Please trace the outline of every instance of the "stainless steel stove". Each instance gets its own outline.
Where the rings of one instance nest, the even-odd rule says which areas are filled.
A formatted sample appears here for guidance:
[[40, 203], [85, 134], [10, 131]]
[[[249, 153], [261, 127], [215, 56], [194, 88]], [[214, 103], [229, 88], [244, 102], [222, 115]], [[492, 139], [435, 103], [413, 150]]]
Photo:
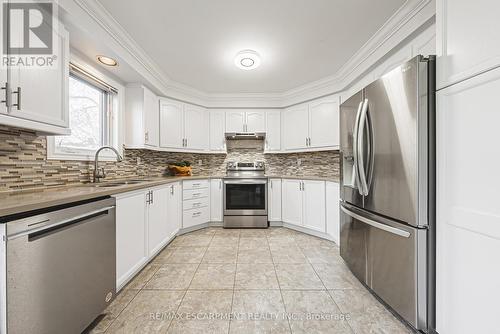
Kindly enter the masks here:
[[267, 198], [267, 178], [265, 175], [265, 167], [264, 163], [260, 161], [254, 162], [228, 162], [226, 170], [227, 175], [224, 180], [224, 228], [268, 228]]

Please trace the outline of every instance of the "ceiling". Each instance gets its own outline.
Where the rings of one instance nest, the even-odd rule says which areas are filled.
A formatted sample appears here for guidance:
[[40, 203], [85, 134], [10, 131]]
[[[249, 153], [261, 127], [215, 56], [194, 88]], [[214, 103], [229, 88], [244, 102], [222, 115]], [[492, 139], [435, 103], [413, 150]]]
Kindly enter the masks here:
[[[257, 0], [251, 1], [229, 0], [185, 0], [181, 1], [165, 0], [130, 1], [116, 0], [99, 0], [105, 8], [170, 79], [177, 82], [207, 93], [281, 93], [335, 74], [403, 4], [406, 0]], [[263, 60], [261, 66], [254, 71], [243, 71], [234, 66], [233, 59], [237, 52], [244, 49], [252, 49], [258, 52]]]

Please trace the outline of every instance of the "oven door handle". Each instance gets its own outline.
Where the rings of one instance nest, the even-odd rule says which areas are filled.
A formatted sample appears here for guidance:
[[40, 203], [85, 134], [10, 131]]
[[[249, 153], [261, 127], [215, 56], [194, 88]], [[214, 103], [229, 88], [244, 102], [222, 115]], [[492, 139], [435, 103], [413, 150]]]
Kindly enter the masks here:
[[267, 180], [224, 180], [224, 184], [267, 184]]

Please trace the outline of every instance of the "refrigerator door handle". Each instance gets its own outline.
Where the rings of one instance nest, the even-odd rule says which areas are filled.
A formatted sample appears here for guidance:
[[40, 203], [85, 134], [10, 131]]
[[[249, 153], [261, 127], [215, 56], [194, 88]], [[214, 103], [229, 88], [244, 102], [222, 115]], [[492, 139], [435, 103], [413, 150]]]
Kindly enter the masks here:
[[348, 209], [341, 205], [341, 210], [346, 214], [353, 218], [358, 220], [371, 226], [385, 231], [402, 237], [409, 238], [411, 234], [409, 232], [387, 225], [377, 222], [357, 214]]
[[358, 110], [356, 116], [353, 132], [353, 153], [354, 161], [353, 165], [355, 178], [355, 182], [358, 188], [358, 192], [362, 195], [363, 195], [362, 190], [360, 187], [361, 183], [360, 182], [360, 178], [358, 164], [359, 164], [358, 157], [358, 144], [360, 117], [364, 101], [359, 102]]
[[358, 170], [360, 181], [360, 194], [364, 196], [368, 196], [368, 186], [366, 176], [364, 157], [364, 143], [363, 141], [365, 133], [365, 128], [367, 121], [368, 103], [368, 99], [364, 99], [363, 105], [359, 119], [359, 123], [358, 125], [359, 129], [357, 134], [358, 134], [356, 142], [357, 146], [357, 151], [356, 149], [357, 154]]

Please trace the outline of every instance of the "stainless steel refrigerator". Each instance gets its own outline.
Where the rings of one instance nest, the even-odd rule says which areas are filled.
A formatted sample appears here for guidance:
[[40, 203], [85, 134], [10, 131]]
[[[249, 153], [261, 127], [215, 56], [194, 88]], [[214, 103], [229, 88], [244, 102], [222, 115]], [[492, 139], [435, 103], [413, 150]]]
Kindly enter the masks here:
[[435, 85], [435, 57], [418, 56], [396, 68], [345, 101], [340, 107], [341, 163], [341, 221], [340, 254], [356, 277], [403, 319], [416, 329], [426, 332], [431, 331], [434, 326], [434, 278], [435, 162]]

